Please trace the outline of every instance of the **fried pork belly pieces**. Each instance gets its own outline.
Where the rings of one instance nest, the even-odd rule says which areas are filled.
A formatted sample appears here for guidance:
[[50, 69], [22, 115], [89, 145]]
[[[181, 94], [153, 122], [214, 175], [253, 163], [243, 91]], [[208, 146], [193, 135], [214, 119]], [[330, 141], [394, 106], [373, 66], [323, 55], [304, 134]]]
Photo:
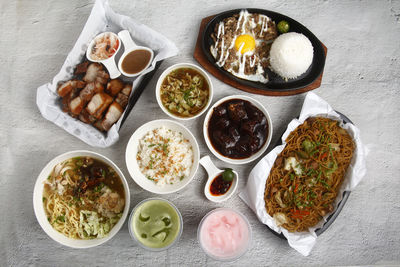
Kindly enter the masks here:
[[[101, 92], [104, 90], [102, 85], [100, 83], [96, 82], [92, 82], [87, 84], [86, 85], [80, 92], [78, 96], [72, 98], [71, 95], [69, 97], [70, 99], [68, 107], [68, 111], [69, 111], [75, 115], [79, 115], [82, 110], [87, 103], [91, 100], [92, 96], [96, 93]], [[66, 86], [62, 85], [59, 90], [59, 95], [62, 88], [61, 92], [64, 93], [66, 87], [72, 87], [70, 86]], [[66, 84], [72, 81], [69, 81], [64, 84]], [[77, 81], [76, 83], [77, 83], [81, 81]]]
[[129, 96], [131, 92], [132, 88], [132, 85], [128, 84], [127, 83], [123, 89], [122, 89], [121, 93], [125, 94], [123, 95]]
[[121, 116], [123, 112], [123, 108], [116, 102], [113, 102], [110, 106], [105, 116], [105, 117], [101, 123], [102, 129], [106, 131], [108, 131], [111, 127]]
[[117, 103], [122, 107], [125, 108], [127, 106], [129, 98], [129, 96], [127, 96], [121, 93], [119, 93], [116, 98], [115, 101]]
[[119, 79], [110, 80], [108, 74], [101, 64], [85, 61], [77, 66], [74, 73], [78, 77], [82, 77], [82, 80], [74, 79], [62, 83], [58, 88], [57, 92], [62, 98], [62, 110], [68, 113], [73, 117], [78, 119], [85, 123], [93, 125], [101, 131], [108, 131], [117, 120], [121, 117], [126, 106], [127, 106], [132, 87], [131, 85], [125, 83]]
[[104, 88], [102, 84], [98, 82], [90, 82], [92, 83], [88, 83], [82, 91], [81, 90], [79, 95], [81, 99], [87, 103], [87, 102], [91, 100], [93, 96], [97, 93], [103, 92], [104, 90]]
[[121, 91], [117, 96], [115, 100], [121, 107], [125, 108], [127, 106], [129, 98], [130, 93], [132, 89], [132, 86], [128, 84], [121, 90]]
[[104, 70], [101, 64], [97, 63], [91, 63], [88, 67], [85, 75], [82, 79], [86, 82], [92, 82], [96, 81], [102, 83], [102, 84], [106, 84], [109, 78], [109, 74]]
[[108, 93], [113, 96], [117, 95], [124, 87], [124, 83], [120, 80], [118, 79], [114, 79], [109, 82], [108, 81], [107, 88], [107, 93]]
[[78, 96], [76, 97], [70, 101], [69, 105], [69, 109], [71, 113], [75, 115], [79, 115], [82, 110], [83, 110], [84, 106], [84, 101]]
[[83, 109], [79, 116], [79, 120], [80, 120], [85, 123], [90, 124], [95, 123], [97, 119], [91, 115], [89, 113], [86, 109]]
[[70, 103], [79, 93], [80, 88], [73, 88], [71, 91], [62, 98], [62, 110], [65, 112], [70, 112]]
[[77, 66], [74, 73], [76, 74], [74, 75], [85, 74], [88, 68], [89, 62], [90, 61], [86, 61], [82, 63], [77, 65]]
[[113, 100], [113, 98], [109, 95], [105, 93], [99, 93], [95, 95], [94, 95], [90, 102], [88, 104], [86, 108], [86, 109], [89, 113], [89, 114], [98, 119], [102, 118], [103, 113]]
[[68, 95], [73, 90], [78, 88], [79, 89], [84, 87], [86, 83], [83, 81], [75, 80], [71, 80], [62, 84], [58, 89], [58, 94], [62, 97], [64, 97]]

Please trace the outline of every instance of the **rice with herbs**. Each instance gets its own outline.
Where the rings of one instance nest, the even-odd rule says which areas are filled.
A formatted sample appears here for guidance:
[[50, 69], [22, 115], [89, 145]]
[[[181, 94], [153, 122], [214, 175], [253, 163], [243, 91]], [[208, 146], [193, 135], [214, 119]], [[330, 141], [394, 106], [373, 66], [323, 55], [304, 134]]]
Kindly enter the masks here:
[[169, 129], [163, 126], [148, 132], [143, 138], [139, 140], [139, 144], [138, 151], [136, 156], [137, 162], [141, 171], [148, 179], [153, 181], [158, 185], [173, 184], [182, 180], [189, 176], [194, 159], [192, 147], [189, 140], [185, 139], [182, 133], [180, 132]]

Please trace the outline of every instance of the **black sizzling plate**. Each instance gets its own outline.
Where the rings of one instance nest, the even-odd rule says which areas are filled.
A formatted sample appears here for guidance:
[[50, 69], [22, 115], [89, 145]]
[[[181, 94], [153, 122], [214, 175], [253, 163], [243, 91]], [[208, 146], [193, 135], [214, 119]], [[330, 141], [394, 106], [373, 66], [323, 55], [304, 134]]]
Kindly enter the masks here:
[[[316, 235], [318, 236], [320, 235], [329, 228], [329, 226], [333, 223], [340, 213], [348, 199], [351, 192], [352, 191], [344, 191], [342, 200], [339, 203], [335, 212], [328, 216], [327, 220], [322, 227], [315, 230]], [[341, 113], [337, 111], [336, 111], [341, 117], [344, 123], [349, 123], [353, 124], [353, 123], [348, 117]], [[268, 229], [274, 234], [279, 237], [283, 239], [287, 239], [286, 238], [281, 232], [280, 234], [276, 232], [272, 229], [267, 226]], [[277, 146], [282, 144], [281, 139], [282, 138], [280, 138], [276, 145]]]
[[276, 24], [282, 20], [286, 20], [290, 26], [290, 32], [294, 32], [301, 33], [307, 37], [312, 43], [314, 50], [314, 55], [312, 63], [308, 70], [302, 75], [297, 78], [286, 81], [270, 70], [267, 70], [269, 82], [265, 84], [258, 82], [254, 82], [238, 78], [217, 65], [210, 51], [210, 46], [214, 43], [211, 37], [211, 35], [214, 31], [216, 25], [224, 19], [238, 13], [244, 9], [237, 9], [223, 12], [215, 16], [206, 26], [203, 32], [202, 43], [201, 43], [203, 52], [208, 60], [210, 62], [223, 73], [231, 79], [248, 86], [269, 91], [289, 91], [303, 88], [313, 83], [320, 75], [323, 71], [325, 63], [325, 53], [322, 44], [314, 34], [304, 26], [295, 20], [287, 16], [272, 11], [261, 9], [247, 8], [246, 10], [250, 13], [258, 13], [263, 14], [271, 18]]

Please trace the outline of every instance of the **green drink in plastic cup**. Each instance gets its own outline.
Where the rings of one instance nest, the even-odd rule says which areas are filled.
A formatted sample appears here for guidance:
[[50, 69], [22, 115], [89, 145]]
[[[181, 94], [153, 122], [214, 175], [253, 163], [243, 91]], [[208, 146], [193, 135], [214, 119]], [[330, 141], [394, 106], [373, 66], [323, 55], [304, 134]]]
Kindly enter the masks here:
[[159, 198], [150, 198], [139, 203], [132, 212], [129, 223], [129, 228], [131, 236], [138, 242], [140, 246], [153, 251], [159, 251], [167, 249], [173, 245], [179, 238], [183, 229], [183, 223], [181, 214], [175, 206], [169, 201]]

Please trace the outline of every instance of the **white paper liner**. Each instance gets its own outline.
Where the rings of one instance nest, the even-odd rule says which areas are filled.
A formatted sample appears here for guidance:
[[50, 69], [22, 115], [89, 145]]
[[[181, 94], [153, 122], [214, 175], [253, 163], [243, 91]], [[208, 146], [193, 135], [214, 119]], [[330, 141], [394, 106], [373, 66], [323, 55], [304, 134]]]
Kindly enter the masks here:
[[285, 141], [289, 134], [301, 124], [309, 117], [319, 115], [341, 121], [341, 126], [349, 132], [356, 144], [355, 152], [335, 202], [335, 210], [342, 199], [344, 191], [351, 191], [362, 179], [366, 173], [366, 160], [367, 150], [361, 141], [359, 130], [351, 123], [343, 124], [339, 114], [335, 112], [329, 104], [315, 94], [310, 92], [306, 96], [299, 118], [291, 121], [282, 137], [282, 144], [276, 147], [263, 158], [259, 162], [253, 169], [249, 176], [246, 188], [239, 195], [242, 199], [256, 214], [259, 220], [278, 233], [282, 233], [287, 239], [290, 246], [305, 256], [309, 255], [313, 247], [316, 243], [317, 237], [315, 230], [322, 227], [326, 220], [333, 212], [328, 214], [315, 226], [309, 229], [310, 232], [292, 233], [282, 227], [278, 227], [273, 219], [266, 211], [264, 199], [265, 185], [271, 169], [276, 158], [286, 145]]
[[[154, 51], [154, 59], [150, 67], [138, 77], [134, 79], [125, 79], [133, 82], [131, 96], [137, 87], [145, 74], [154, 70], [156, 63], [169, 57], [175, 56], [178, 52], [177, 47], [172, 42], [162, 35], [129, 17], [115, 13], [110, 7], [107, 0], [97, 0], [85, 25], [78, 39], [73, 48], [68, 55], [59, 73], [53, 79], [52, 83], [48, 83], [41, 86], [37, 89], [37, 96], [36, 103], [43, 117], [59, 126], [88, 144], [97, 147], [107, 147], [113, 145], [119, 138], [118, 132], [120, 128], [122, 119], [126, 113], [124, 112], [121, 117], [111, 128], [106, 134], [102, 133], [93, 126], [82, 122], [73, 118], [69, 115], [61, 110], [60, 99], [56, 91], [58, 83], [62, 81], [66, 81], [72, 78], [75, 66], [83, 60], [88, 45], [93, 38], [101, 32], [110, 31], [117, 33], [125, 29], [129, 31], [134, 41], [139, 45], [147, 46]], [[123, 52], [123, 46], [116, 57], [116, 61]]]

